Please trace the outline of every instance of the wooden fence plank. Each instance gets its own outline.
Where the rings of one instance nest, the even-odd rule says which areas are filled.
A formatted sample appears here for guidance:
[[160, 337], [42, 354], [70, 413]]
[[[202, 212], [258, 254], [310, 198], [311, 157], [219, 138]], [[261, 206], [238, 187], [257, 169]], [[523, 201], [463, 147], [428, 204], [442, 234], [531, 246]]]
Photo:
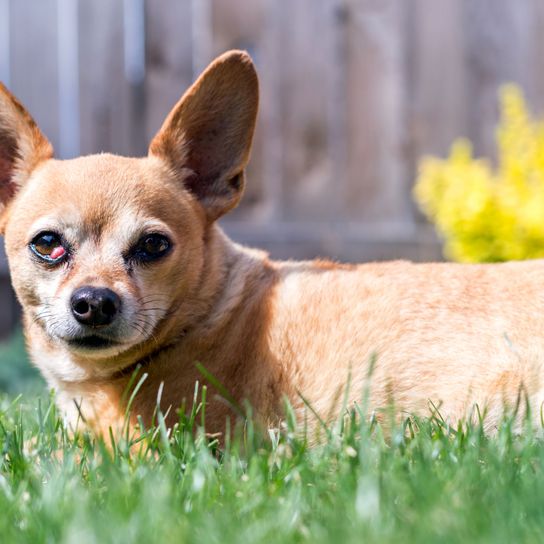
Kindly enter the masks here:
[[80, 15], [81, 117], [82, 134], [81, 143], [83, 153], [92, 153], [105, 151], [124, 154], [131, 154], [128, 119], [129, 115], [129, 88], [124, 74], [123, 51], [122, 0], [81, 0]]
[[407, 99], [410, 118], [407, 137], [411, 147], [411, 154], [414, 162], [423, 155], [430, 154], [446, 155], [454, 138], [468, 135], [467, 88], [464, 54], [462, 4], [456, 0], [413, 0], [408, 2], [412, 24], [409, 30], [409, 38], [413, 43], [406, 61], [406, 70], [408, 82]]
[[59, 139], [59, 124], [57, 68], [57, 43], [56, 0], [32, 0], [28, 2], [17, 2], [12, 0], [10, 5], [11, 47], [11, 90], [25, 105], [54, 146], [58, 149]]
[[405, 85], [403, 63], [404, 26], [402, 4], [403, 0], [385, 0], [381, 2], [355, 3], [353, 9], [348, 12], [347, 32], [349, 41], [348, 56], [348, 73], [346, 85], [348, 110], [348, 138], [349, 142], [347, 196], [345, 203], [345, 213], [350, 219], [374, 224], [376, 228], [403, 230], [412, 226], [413, 220], [409, 197], [409, 187], [404, 175], [403, 166]]
[[528, 75], [530, 83], [526, 90], [529, 103], [534, 113], [540, 116], [544, 116], [544, 2], [541, 0], [532, 0], [531, 5], [531, 15], [528, 27], [530, 44], [527, 59], [521, 60], [527, 65]]
[[333, 168], [328, 128], [338, 126], [331, 122], [336, 114], [342, 120], [344, 113], [341, 102], [335, 102], [334, 98], [342, 98], [344, 94], [333, 94], [341, 83], [335, 75], [336, 50], [333, 46], [337, 33], [336, 25], [344, 25], [328, 7], [329, 2], [306, 0], [295, 3], [290, 10], [290, 17], [283, 17], [285, 26], [283, 43], [284, 51], [282, 61], [282, 112], [283, 116], [282, 137], [285, 147], [283, 176], [285, 180], [284, 216], [287, 221], [310, 221], [335, 219], [342, 210], [342, 187], [345, 183], [344, 172], [332, 172]]
[[147, 16], [147, 66], [146, 89], [148, 95], [147, 102], [146, 124], [147, 128], [147, 140], [149, 141], [161, 125], [170, 108], [176, 103], [182, 94], [192, 81], [191, 13], [190, 2], [180, 2], [176, 0], [158, 0], [154, 5], [155, 9], [148, 9]]
[[530, 80], [530, 72], [538, 68], [528, 64], [531, 38], [530, 32], [534, 11], [533, 0], [518, 0], [514, 2], [507, 0], [464, 0], [464, 23], [466, 41], [465, 46], [467, 69], [467, 98], [466, 102], [469, 112], [469, 137], [474, 142], [476, 154], [491, 157], [495, 156], [494, 130], [498, 119], [498, 89], [502, 83], [515, 81], [527, 90]]

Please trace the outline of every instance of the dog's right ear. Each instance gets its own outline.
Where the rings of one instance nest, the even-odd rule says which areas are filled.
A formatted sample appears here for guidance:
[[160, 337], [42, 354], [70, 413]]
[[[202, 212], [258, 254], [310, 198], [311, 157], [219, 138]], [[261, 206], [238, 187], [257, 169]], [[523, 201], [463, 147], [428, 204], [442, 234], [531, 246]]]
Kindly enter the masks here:
[[52, 157], [53, 153], [52, 146], [43, 135], [30, 115], [12, 94], [0, 82], [0, 232], [2, 232], [5, 220], [5, 212], [11, 201], [20, 188], [25, 182], [38, 163]]

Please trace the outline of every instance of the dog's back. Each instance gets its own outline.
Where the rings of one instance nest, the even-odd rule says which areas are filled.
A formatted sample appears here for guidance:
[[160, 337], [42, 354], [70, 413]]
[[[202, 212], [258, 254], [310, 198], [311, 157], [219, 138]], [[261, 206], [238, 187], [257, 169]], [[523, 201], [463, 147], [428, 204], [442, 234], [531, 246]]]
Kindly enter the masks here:
[[372, 406], [383, 408], [393, 402], [397, 408], [408, 413], [429, 414], [433, 405], [440, 408], [441, 415], [452, 422], [468, 414], [477, 402], [481, 411], [488, 408], [488, 425], [494, 425], [505, 403], [514, 406], [520, 395], [529, 395], [538, 419], [542, 400], [544, 343], [541, 333], [544, 326], [544, 298], [540, 292], [544, 265], [543, 260], [495, 265], [415, 264], [405, 262], [332, 267], [308, 263], [280, 265], [280, 281], [275, 298], [276, 313], [271, 325], [278, 351], [284, 354], [286, 371], [322, 414], [331, 413], [332, 402], [338, 402], [338, 389], [349, 383], [351, 401], [361, 400], [366, 387], [371, 389]]

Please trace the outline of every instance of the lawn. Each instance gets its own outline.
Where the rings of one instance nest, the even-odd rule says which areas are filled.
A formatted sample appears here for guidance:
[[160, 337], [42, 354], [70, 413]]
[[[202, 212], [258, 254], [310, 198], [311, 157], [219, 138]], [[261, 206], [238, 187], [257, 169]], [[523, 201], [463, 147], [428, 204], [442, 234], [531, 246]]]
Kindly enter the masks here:
[[[180, 419], [180, 425], [169, 437], [159, 423], [137, 446], [123, 440], [112, 447], [84, 435], [68, 435], [43, 385], [25, 362], [19, 337], [8, 346], [0, 349], [0, 382], [4, 389], [0, 402], [0, 541], [42, 543], [175, 542], [216, 543], [339, 542], [544, 542], [544, 443], [528, 429], [516, 437], [507, 418], [495, 436], [486, 438], [478, 425], [447, 429], [438, 417], [406, 423], [385, 436], [379, 426], [355, 414], [323, 432], [321, 445], [310, 447], [302, 434], [288, 424], [281, 432], [262, 437], [248, 424], [243, 435], [220, 450], [199, 432], [200, 414]], [[25, 392], [18, 398], [14, 387]]]

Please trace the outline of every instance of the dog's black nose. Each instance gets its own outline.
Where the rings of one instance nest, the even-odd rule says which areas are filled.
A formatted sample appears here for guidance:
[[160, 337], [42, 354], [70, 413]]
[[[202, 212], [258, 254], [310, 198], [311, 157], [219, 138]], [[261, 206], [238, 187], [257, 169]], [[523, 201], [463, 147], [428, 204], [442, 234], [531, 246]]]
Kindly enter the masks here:
[[71, 299], [71, 309], [76, 320], [82, 324], [90, 326], [103, 326], [108, 325], [113, 322], [120, 308], [120, 299], [118, 295], [109, 289], [105, 288], [99, 288], [88, 286], [84, 286], [73, 292]]

